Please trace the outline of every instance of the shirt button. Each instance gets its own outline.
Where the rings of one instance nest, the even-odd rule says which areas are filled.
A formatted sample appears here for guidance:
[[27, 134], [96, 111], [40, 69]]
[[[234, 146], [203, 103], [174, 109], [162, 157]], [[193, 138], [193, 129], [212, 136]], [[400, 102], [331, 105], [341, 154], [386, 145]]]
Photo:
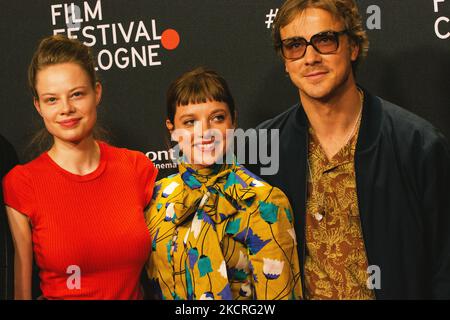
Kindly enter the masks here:
[[320, 222], [322, 219], [323, 221], [323, 215], [319, 213], [315, 213], [317, 214], [314, 214], [315, 219]]

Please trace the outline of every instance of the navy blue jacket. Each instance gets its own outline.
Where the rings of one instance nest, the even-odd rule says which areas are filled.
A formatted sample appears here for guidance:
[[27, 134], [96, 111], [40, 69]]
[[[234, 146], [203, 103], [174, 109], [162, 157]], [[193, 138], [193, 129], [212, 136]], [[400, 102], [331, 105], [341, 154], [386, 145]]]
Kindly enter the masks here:
[[[365, 99], [360, 130], [355, 155], [355, 166], [358, 201], [364, 241], [369, 264], [379, 266], [381, 273], [381, 288], [374, 291], [378, 299], [450, 299], [450, 151], [447, 139], [425, 120], [395, 105], [365, 91]], [[302, 275], [305, 252], [305, 217], [307, 188], [308, 121], [303, 108], [298, 104], [283, 113], [259, 125], [257, 129], [279, 129], [280, 140], [280, 160], [278, 174], [262, 176], [263, 179], [284, 191], [290, 200], [294, 211], [296, 232]], [[255, 166], [247, 165], [249, 169], [260, 175], [261, 164]], [[269, 144], [276, 143], [269, 139]]]

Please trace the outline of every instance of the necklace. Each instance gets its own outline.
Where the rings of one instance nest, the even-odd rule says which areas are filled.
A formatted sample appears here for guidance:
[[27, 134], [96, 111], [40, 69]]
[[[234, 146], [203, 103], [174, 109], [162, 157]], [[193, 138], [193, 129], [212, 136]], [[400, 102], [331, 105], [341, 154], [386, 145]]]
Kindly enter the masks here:
[[[364, 95], [362, 91], [358, 87], [358, 92], [360, 96], [360, 108], [358, 116], [352, 129], [349, 133], [345, 140], [344, 146], [346, 146], [354, 135], [355, 135], [356, 131], [360, 124], [362, 117], [362, 112], [364, 101]], [[325, 197], [322, 197], [320, 205], [317, 212], [312, 214], [317, 221], [322, 221], [325, 215]], [[311, 181], [312, 187], [312, 191], [311, 196], [316, 193], [318, 193], [314, 190], [318, 188], [317, 183], [320, 178], [315, 181], [313, 176], [311, 167], [310, 163], [309, 156], [307, 160], [308, 168], [308, 174]]]
[[349, 133], [345, 140], [344, 146], [347, 145], [350, 140], [354, 135], [357, 128], [360, 123], [362, 116], [362, 112], [364, 101], [364, 96], [360, 89], [358, 89], [358, 92], [360, 96], [360, 108], [358, 116], [356, 121], [352, 129]]

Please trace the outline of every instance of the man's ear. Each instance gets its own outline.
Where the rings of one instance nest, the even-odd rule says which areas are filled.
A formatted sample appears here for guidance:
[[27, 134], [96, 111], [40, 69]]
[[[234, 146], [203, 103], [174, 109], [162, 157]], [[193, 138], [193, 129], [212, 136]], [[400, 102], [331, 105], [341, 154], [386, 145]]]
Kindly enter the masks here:
[[351, 60], [352, 62], [356, 61], [359, 55], [360, 48], [358, 44], [356, 42], [352, 41], [350, 45], [351, 55]]
[[38, 113], [42, 116], [41, 111], [39, 99], [37, 97], [33, 97], [33, 102], [34, 106]]

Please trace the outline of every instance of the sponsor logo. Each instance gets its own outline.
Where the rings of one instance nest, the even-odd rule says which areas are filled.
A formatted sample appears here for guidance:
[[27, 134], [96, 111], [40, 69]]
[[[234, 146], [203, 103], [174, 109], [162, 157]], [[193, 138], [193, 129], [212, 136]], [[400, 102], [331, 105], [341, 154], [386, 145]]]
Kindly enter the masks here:
[[50, 6], [53, 34], [63, 34], [70, 38], [80, 39], [86, 45], [98, 49], [97, 61], [98, 69], [107, 70], [114, 68], [125, 69], [129, 68], [162, 66], [163, 61], [161, 55], [161, 46], [168, 51], [176, 49], [180, 42], [180, 36], [176, 30], [172, 28], [167, 29], [160, 33], [157, 19], [153, 18], [137, 21], [107, 23], [104, 15], [103, 4], [101, 0], [97, 0], [94, 5], [85, 0], [81, 7], [73, 3], [54, 4]]
[[[441, 16], [436, 19], [434, 26], [434, 30], [436, 35], [438, 39], [445, 40], [450, 39], [450, 18], [446, 16]], [[443, 7], [447, 6], [447, 8], [446, 12], [450, 12], [448, 10], [448, 6], [450, 2], [450, 1], [442, 0], [433, 0], [434, 8], [434, 13], [435, 13], [439, 14], [440, 12], [445, 11]]]

